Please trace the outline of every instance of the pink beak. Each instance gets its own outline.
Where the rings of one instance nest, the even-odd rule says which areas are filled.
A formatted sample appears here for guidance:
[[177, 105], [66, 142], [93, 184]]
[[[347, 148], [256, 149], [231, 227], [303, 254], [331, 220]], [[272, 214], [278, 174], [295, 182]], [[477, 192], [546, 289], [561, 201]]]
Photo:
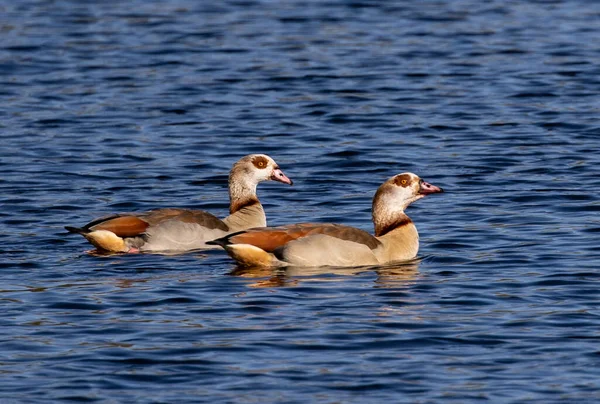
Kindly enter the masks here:
[[277, 169], [274, 169], [271, 176], [271, 180], [281, 182], [286, 184], [293, 185], [293, 181], [286, 176], [279, 168], [275, 168]]
[[424, 181], [423, 180], [420, 184], [420, 188], [419, 193], [423, 195], [426, 195], [436, 193], [440, 193], [444, 192], [442, 188], [436, 186], [428, 183]]

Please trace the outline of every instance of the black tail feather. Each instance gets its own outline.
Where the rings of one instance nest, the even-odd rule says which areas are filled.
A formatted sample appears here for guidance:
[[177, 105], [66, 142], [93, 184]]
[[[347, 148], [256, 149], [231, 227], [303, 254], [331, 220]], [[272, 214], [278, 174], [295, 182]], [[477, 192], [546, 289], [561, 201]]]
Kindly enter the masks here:
[[224, 238], [221, 238], [206, 242], [207, 245], [218, 245], [222, 247], [224, 247], [229, 244], [228, 242], [228, 238], [226, 237], [222, 237]]
[[83, 235], [90, 233], [90, 230], [82, 228], [80, 228], [69, 226], [65, 226], [65, 229], [71, 233], [75, 233]]
[[230, 238], [235, 236], [247, 232], [244, 230], [236, 232], [235, 232], [214, 240], [206, 242], [207, 245], [218, 245], [222, 247], [224, 247], [230, 244], [232, 244], [230, 240]]

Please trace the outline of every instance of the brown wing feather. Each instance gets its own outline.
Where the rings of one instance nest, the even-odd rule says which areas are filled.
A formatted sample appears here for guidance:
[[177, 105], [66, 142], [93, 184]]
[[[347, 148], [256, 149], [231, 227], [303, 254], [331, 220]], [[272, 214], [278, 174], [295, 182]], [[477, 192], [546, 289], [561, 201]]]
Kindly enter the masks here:
[[145, 232], [149, 224], [145, 221], [135, 216], [124, 216], [112, 216], [103, 221], [95, 221], [86, 226], [86, 228], [92, 231], [103, 230], [111, 231], [120, 237], [132, 237], [137, 236]]
[[142, 234], [151, 226], [155, 226], [165, 221], [171, 220], [175, 220], [187, 223], [195, 223], [210, 229], [220, 229], [225, 231], [229, 230], [227, 225], [219, 219], [207, 212], [198, 210], [177, 209], [168, 208], [164, 209], [159, 209], [137, 214], [121, 214], [109, 216], [94, 220], [85, 226], [84, 229], [92, 231], [99, 230], [108, 230], [120, 237], [134, 237]]
[[200, 225], [209, 229], [219, 229], [225, 231], [229, 230], [228, 226], [221, 220], [215, 216], [205, 211], [199, 210], [177, 209], [171, 208], [153, 210], [142, 214], [137, 215], [152, 226], [167, 220], [176, 220], [187, 223], [195, 223]]
[[341, 239], [359, 243], [367, 245], [371, 249], [375, 249], [381, 244], [374, 236], [362, 230], [347, 226], [335, 224], [319, 224], [303, 223], [276, 227], [252, 229], [227, 237], [227, 244], [250, 244], [260, 248], [268, 252], [271, 252], [291, 241], [304, 237], [316, 234], [323, 234]]

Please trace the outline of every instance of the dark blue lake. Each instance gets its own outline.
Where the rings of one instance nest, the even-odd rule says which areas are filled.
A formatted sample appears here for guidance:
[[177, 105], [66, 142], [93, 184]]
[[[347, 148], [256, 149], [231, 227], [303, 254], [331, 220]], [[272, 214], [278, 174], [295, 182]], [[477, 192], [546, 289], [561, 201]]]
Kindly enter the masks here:
[[[591, 0], [505, 1], [236, 0], [224, 1], [0, 1], [0, 402], [197, 403], [450, 403], [597, 402], [600, 398], [600, 194], [600, 3]], [[411, 171], [447, 191], [413, 204], [407, 211], [420, 231], [419, 261], [387, 268], [244, 270], [220, 250], [169, 256], [146, 254], [94, 256], [83, 237], [67, 234], [63, 225], [80, 225], [105, 214], [168, 207], [203, 208], [222, 218], [228, 213], [227, 173], [237, 158], [250, 153], [269, 153], [295, 183], [294, 188], [266, 182], [257, 189], [271, 226], [305, 221], [342, 223], [371, 231], [371, 199], [378, 185], [396, 173]]]

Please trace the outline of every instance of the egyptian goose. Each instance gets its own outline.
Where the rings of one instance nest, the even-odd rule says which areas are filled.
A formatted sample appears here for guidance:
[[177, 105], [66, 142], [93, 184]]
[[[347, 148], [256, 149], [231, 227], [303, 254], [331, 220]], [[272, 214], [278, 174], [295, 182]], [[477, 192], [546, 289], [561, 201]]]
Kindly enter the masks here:
[[153, 210], [141, 213], [117, 214], [97, 219], [80, 228], [66, 226], [67, 231], [81, 234], [100, 251], [110, 252], [171, 251], [179, 252], [202, 248], [212, 248], [204, 242], [235, 232], [254, 227], [266, 226], [266, 217], [262, 206], [257, 197], [256, 188], [259, 182], [272, 180], [292, 185], [292, 181], [283, 173], [275, 161], [267, 155], [253, 154], [244, 157], [234, 164], [229, 175], [230, 215], [222, 220], [205, 211], [169, 208]]
[[403, 173], [390, 178], [379, 187], [373, 199], [372, 213], [375, 230], [374, 236], [360, 229], [338, 224], [318, 224], [308, 223], [251, 229], [231, 234], [208, 243], [222, 246], [232, 258], [242, 266], [352, 266], [377, 265], [406, 260], [416, 257], [419, 246], [419, 238], [417, 230], [412, 221], [404, 212], [408, 205], [430, 194], [444, 192], [441, 188], [425, 182], [413, 173]]

